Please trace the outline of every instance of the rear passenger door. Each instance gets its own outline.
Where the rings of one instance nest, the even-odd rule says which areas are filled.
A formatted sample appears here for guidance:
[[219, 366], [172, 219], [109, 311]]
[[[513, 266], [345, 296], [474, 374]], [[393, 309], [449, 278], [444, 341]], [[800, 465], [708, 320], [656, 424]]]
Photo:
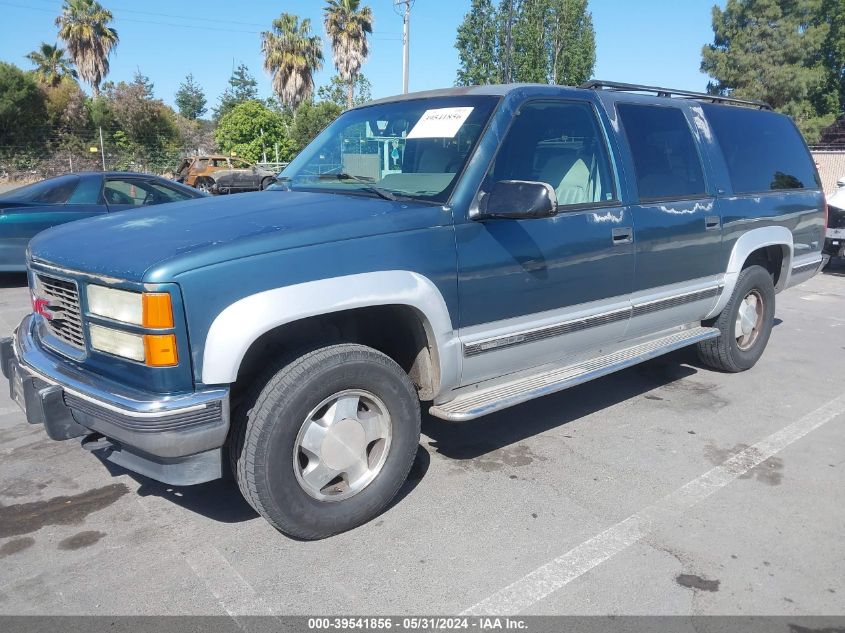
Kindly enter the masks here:
[[708, 183], [705, 156], [700, 149], [699, 131], [688, 117], [685, 105], [664, 105], [619, 102], [617, 109], [629, 150], [629, 164], [638, 196], [638, 204], [632, 208], [636, 262], [632, 296], [633, 310], [627, 338], [633, 338], [704, 318], [716, 302], [721, 271], [721, 219], [713, 191]]
[[586, 101], [542, 100], [523, 103], [508, 130], [478, 194], [477, 202], [498, 182], [510, 180], [544, 182], [554, 187], [559, 204], [557, 216], [539, 219], [485, 219], [456, 224], [458, 254], [461, 339], [463, 346], [463, 385], [473, 383], [587, 352], [623, 339], [629, 316], [634, 264], [630, 213], [620, 202], [608, 146], [594, 106]]

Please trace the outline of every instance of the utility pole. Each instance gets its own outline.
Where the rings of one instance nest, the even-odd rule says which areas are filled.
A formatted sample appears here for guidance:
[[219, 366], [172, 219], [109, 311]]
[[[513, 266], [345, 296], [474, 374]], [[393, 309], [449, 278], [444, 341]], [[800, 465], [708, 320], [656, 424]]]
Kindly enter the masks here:
[[102, 166], [104, 173], [106, 170], [106, 166], [104, 148], [102, 128], [100, 125], [99, 130], [100, 146], [102, 162]]
[[410, 49], [410, 13], [415, 0], [394, 0], [394, 7], [397, 8], [405, 7], [402, 14], [403, 20], [403, 94], [409, 93], [409, 71]]

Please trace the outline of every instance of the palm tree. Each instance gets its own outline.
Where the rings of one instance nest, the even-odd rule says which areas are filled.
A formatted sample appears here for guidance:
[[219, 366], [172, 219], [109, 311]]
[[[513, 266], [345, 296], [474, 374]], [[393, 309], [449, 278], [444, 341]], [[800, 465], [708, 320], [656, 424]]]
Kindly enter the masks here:
[[56, 18], [56, 24], [59, 28], [59, 37], [66, 43], [70, 56], [82, 79], [91, 85], [92, 92], [95, 97], [99, 95], [99, 86], [102, 80], [109, 72], [109, 56], [119, 40], [117, 31], [107, 24], [113, 20], [113, 15], [95, 0], [64, 0], [62, 14]]
[[54, 87], [58, 86], [66, 75], [77, 79], [77, 72], [72, 67], [72, 62], [65, 55], [65, 50], [57, 46], [43, 42], [38, 49], [27, 54], [26, 58], [36, 66], [34, 72], [40, 82], [47, 86]]
[[311, 34], [311, 20], [305, 18], [300, 22], [298, 16], [282, 13], [273, 23], [273, 31], [262, 33], [262, 51], [264, 55], [264, 67], [272, 76], [272, 82], [274, 90], [283, 104], [294, 108], [302, 102], [311, 98], [314, 87], [313, 73], [322, 68], [323, 59], [321, 38]]
[[369, 6], [360, 7], [360, 0], [326, 0], [327, 5], [324, 10], [324, 25], [332, 45], [334, 62], [340, 79], [348, 85], [347, 106], [353, 108], [355, 82], [369, 53], [367, 35], [372, 34], [373, 16]]

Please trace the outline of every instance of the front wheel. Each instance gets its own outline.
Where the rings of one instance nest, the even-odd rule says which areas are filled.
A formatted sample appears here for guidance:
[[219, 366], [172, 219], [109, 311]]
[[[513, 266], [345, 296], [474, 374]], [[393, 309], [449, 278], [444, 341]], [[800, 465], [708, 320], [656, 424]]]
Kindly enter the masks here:
[[720, 315], [711, 322], [705, 324], [719, 329], [721, 333], [719, 337], [698, 343], [698, 354], [701, 361], [706, 365], [719, 370], [730, 372], [740, 372], [752, 368], [762, 355], [768, 342], [773, 325], [775, 306], [775, 292], [771, 274], [760, 266], [755, 265], [742, 270], [739, 276], [731, 298]]
[[275, 177], [266, 177], [261, 181], [260, 186], [260, 190], [263, 191], [265, 190], [272, 185], [275, 181]]
[[418, 396], [408, 376], [391, 358], [363, 345], [343, 344], [325, 347], [303, 355], [274, 373], [235, 423], [231, 451], [236, 480], [245, 498], [266, 520], [283, 533], [302, 539], [319, 539], [357, 527], [379, 514], [397, 493], [410, 471], [419, 442], [420, 416]]

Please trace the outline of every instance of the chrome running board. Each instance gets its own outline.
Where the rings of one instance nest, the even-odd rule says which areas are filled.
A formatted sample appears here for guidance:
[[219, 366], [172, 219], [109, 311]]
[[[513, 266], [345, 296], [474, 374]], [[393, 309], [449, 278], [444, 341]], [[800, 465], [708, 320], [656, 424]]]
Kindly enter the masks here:
[[431, 415], [448, 421], [463, 422], [540, 397], [563, 390], [701, 341], [719, 337], [719, 329], [697, 326], [644, 342], [606, 355], [569, 365], [556, 366], [536, 374], [521, 377], [506, 383], [461, 394], [452, 401], [430, 407]]

